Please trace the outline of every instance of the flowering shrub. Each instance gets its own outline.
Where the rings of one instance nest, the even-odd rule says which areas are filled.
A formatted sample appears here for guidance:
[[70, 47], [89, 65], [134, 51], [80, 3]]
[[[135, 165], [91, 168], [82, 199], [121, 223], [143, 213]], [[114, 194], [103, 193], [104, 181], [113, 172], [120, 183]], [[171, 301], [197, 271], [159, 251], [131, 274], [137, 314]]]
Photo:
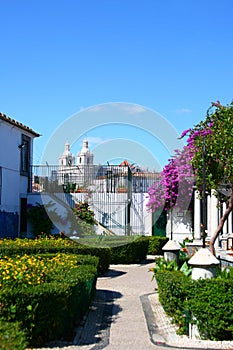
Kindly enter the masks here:
[[54, 273], [64, 273], [73, 269], [78, 269], [77, 260], [77, 255], [73, 254], [66, 254], [62, 253], [56, 255], [51, 258], [45, 258], [38, 255], [35, 256], [31, 255], [17, 256], [12, 258], [6, 256], [0, 260], [0, 287], [3, 288], [9, 287], [14, 288], [21, 286], [33, 285], [33, 286], [47, 282], [51, 280]]
[[13, 248], [22, 247], [26, 248], [31, 247], [35, 248], [43, 246], [44, 247], [57, 247], [55, 248], [69, 247], [75, 244], [74, 242], [68, 239], [58, 238], [54, 236], [48, 236], [46, 237], [34, 239], [30, 239], [24, 238], [25, 239], [17, 238], [13, 240], [5, 238], [4, 239], [0, 239], [0, 250], [4, 245], [4, 247]]
[[87, 201], [83, 201], [85, 202], [80, 202], [75, 204], [74, 212], [77, 218], [91, 225], [93, 225], [95, 224], [94, 213], [91, 209], [90, 211], [89, 205]]
[[190, 155], [189, 150], [187, 147], [182, 150], [183, 151], [175, 150], [175, 154], [173, 158], [169, 159], [168, 164], [164, 167], [162, 171], [159, 175], [157, 180], [148, 190], [149, 198], [148, 205], [147, 203], [148, 208], [154, 212], [158, 209], [165, 208], [163, 209], [167, 210], [171, 208], [188, 209], [191, 199], [193, 192], [193, 180], [194, 182], [192, 167], [190, 163]]
[[78, 235], [78, 237], [85, 236], [95, 235], [95, 231], [93, 228], [93, 226], [96, 222], [94, 218], [94, 212], [91, 210], [87, 201], [83, 201], [85, 202], [80, 202], [75, 204], [75, 208], [73, 209], [76, 220], [76, 221], [72, 230], [76, 231]]
[[[167, 209], [175, 207], [179, 208], [180, 205], [187, 204], [191, 194], [191, 187], [187, 180], [193, 172], [195, 179], [195, 184], [201, 195], [212, 190], [216, 190], [216, 195], [220, 197], [222, 201], [226, 202], [226, 209], [219, 221], [219, 225], [216, 228], [215, 232], [211, 233], [210, 249], [215, 255], [214, 244], [226, 220], [233, 208], [233, 145], [232, 141], [233, 119], [233, 101], [230, 105], [222, 106], [218, 100], [217, 102], [211, 105], [207, 112], [206, 118], [191, 129], [187, 129], [182, 133], [181, 138], [188, 136], [187, 144], [181, 152], [176, 152], [175, 157], [169, 160], [169, 163], [164, 168], [160, 175], [159, 180], [148, 190], [149, 196], [148, 208], [153, 211], [159, 208], [163, 208]], [[222, 185], [229, 190], [226, 194], [219, 190]]]
[[18, 322], [27, 339], [31, 345], [39, 345], [47, 341], [71, 336], [73, 330], [74, 322], [79, 322], [87, 310], [89, 306], [95, 287], [97, 271], [98, 258], [90, 256], [81, 256], [74, 254], [60, 254], [28, 255], [11, 257], [5, 256], [0, 259], [0, 318], [5, 322]]

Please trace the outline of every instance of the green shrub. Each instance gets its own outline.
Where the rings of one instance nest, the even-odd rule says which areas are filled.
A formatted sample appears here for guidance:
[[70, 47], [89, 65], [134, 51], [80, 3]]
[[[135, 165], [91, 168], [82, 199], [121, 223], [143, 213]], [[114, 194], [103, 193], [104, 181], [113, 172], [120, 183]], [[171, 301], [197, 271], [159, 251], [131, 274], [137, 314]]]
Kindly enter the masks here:
[[63, 253], [89, 255], [95, 256], [99, 258], [99, 265], [98, 269], [99, 273], [103, 273], [107, 271], [109, 267], [110, 261], [110, 250], [108, 247], [92, 246], [85, 245], [77, 243], [67, 238], [63, 238], [47, 237], [48, 238], [32, 239], [14, 239], [16, 240], [4, 239], [0, 240], [0, 257], [9, 256], [26, 255], [35, 254], [44, 254], [51, 253], [49, 254]]
[[111, 264], [122, 264], [139, 263], [143, 260], [145, 260], [147, 255], [148, 249], [148, 238], [146, 237], [140, 237], [129, 243], [118, 246], [112, 247], [111, 250]]
[[158, 285], [159, 299], [165, 311], [169, 316], [173, 318], [173, 321], [179, 326], [181, 334], [186, 331], [186, 321], [184, 315], [185, 308], [185, 304], [192, 281], [189, 277], [185, 275], [180, 271], [170, 271], [162, 269], [156, 272], [156, 280]]
[[28, 344], [25, 334], [22, 330], [19, 323], [17, 322], [6, 322], [6, 320], [2, 319], [0, 319], [0, 349], [3, 350], [11, 350], [9, 349], [18, 350], [25, 350]]
[[95, 289], [96, 275], [97, 269], [93, 266], [86, 265], [77, 267], [79, 269], [70, 269], [64, 273], [62, 269], [55, 271], [52, 276], [53, 280], [49, 283], [45, 283], [33, 286], [24, 286], [18, 289], [6, 288], [1, 292], [2, 317], [9, 322], [21, 322], [22, 328], [25, 332], [30, 345], [37, 346], [49, 341], [63, 338], [67, 340], [74, 337], [73, 331], [75, 323], [80, 321], [84, 314], [86, 313]]
[[202, 339], [209, 339], [215, 341], [232, 340], [233, 336], [233, 305], [232, 301], [233, 287], [233, 281], [229, 272], [228, 276], [221, 273], [218, 278], [193, 280], [186, 276], [180, 271], [170, 271], [163, 269], [157, 269], [156, 274], [156, 278], [158, 285], [159, 299], [165, 311], [180, 328], [180, 333], [188, 333], [187, 322], [197, 323], [199, 332]]
[[162, 247], [166, 244], [169, 239], [166, 237], [152, 236], [147, 237], [149, 238], [148, 254], [151, 255], [163, 255]]
[[74, 253], [75, 252], [78, 254], [85, 255], [89, 255], [98, 257], [99, 261], [98, 271], [100, 274], [104, 273], [108, 270], [110, 263], [111, 256], [111, 252], [110, 248], [106, 247], [96, 247], [77, 244], [76, 249], [74, 249]]
[[233, 305], [232, 301], [233, 289], [233, 279], [213, 279], [202, 279], [195, 281], [189, 291], [187, 300], [185, 304], [191, 315], [197, 319], [197, 323], [200, 335], [203, 339], [218, 340], [233, 340]]
[[[32, 206], [28, 209], [27, 216], [28, 219], [31, 224], [32, 228], [32, 232], [34, 236], [35, 237], [39, 237], [40, 235], [49, 236], [54, 226], [47, 212], [50, 208], [54, 206], [54, 203], [50, 202], [48, 203], [49, 204], [43, 205], [37, 202], [35, 206]], [[53, 210], [52, 215], [57, 217], [59, 216], [55, 213], [57, 212]]]

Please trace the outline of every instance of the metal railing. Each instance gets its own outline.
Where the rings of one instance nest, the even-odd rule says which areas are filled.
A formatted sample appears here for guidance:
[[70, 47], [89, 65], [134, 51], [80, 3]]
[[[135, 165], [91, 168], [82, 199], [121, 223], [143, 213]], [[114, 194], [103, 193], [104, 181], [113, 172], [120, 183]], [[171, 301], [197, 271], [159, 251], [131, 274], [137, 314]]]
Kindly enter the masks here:
[[149, 173], [141, 172], [132, 173], [128, 166], [112, 165], [108, 166], [102, 165], [87, 165], [81, 166], [73, 165], [69, 166], [47, 165], [35, 165], [31, 167], [31, 185], [30, 187], [32, 192], [90, 192], [88, 191], [115, 193], [124, 193], [130, 191], [136, 193], [146, 193], [149, 186], [151, 186], [156, 179], [158, 174], [154, 172]]
[[[143, 225], [144, 219], [143, 205], [142, 203], [143, 193], [147, 193], [148, 189], [157, 178], [158, 173], [147, 173], [139, 172], [133, 173], [129, 166], [117, 166], [113, 165], [109, 166], [99, 165], [73, 166], [60, 166], [56, 165], [46, 166], [36, 165], [31, 167], [31, 185], [32, 193], [43, 194], [49, 194], [51, 199], [74, 208], [76, 202], [86, 200], [94, 211], [96, 220], [106, 229], [117, 234], [129, 235], [138, 233], [143, 234], [141, 229]], [[132, 232], [132, 222], [135, 227]]]

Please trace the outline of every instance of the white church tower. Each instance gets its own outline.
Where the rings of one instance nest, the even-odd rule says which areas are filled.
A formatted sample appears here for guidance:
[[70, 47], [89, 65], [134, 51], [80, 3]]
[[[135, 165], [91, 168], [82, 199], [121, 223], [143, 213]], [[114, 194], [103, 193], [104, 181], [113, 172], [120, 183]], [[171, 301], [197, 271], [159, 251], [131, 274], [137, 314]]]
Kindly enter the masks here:
[[81, 166], [84, 165], [93, 165], [94, 160], [94, 156], [92, 152], [91, 153], [88, 147], [88, 140], [84, 138], [81, 151], [78, 153], [77, 158], [77, 165]]
[[65, 149], [63, 153], [59, 158], [59, 165], [60, 167], [65, 166], [71, 166], [75, 164], [75, 158], [70, 151], [70, 145], [68, 141], [65, 144]]

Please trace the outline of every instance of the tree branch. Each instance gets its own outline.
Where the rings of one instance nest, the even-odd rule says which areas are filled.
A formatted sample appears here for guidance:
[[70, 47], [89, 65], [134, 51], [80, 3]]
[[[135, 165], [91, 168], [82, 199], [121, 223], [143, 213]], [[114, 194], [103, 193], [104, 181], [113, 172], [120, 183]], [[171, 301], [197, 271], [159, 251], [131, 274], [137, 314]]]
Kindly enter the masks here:
[[214, 244], [217, 238], [223, 227], [223, 226], [227, 219], [233, 208], [233, 188], [231, 191], [231, 195], [228, 201], [228, 204], [226, 209], [221, 218], [218, 226], [216, 230], [211, 238], [210, 243], [210, 250], [215, 256], [215, 251]]

